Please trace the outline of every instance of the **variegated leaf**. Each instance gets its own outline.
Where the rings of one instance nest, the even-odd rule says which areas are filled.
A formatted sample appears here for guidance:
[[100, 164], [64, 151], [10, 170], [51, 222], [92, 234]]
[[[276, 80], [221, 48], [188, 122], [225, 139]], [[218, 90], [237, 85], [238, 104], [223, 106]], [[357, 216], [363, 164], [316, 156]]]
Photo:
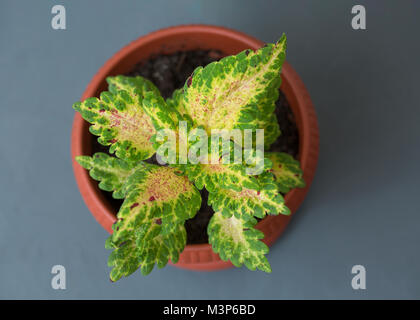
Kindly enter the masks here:
[[[236, 145], [233, 141], [220, 139], [213, 145], [210, 137], [206, 140], [199, 139], [199, 144], [208, 146], [208, 149], [197, 149], [197, 163], [191, 163], [191, 155], [189, 158], [189, 163], [184, 166], [177, 166], [177, 170], [181, 171], [188, 176], [189, 180], [193, 182], [200, 190], [204, 187], [211, 192], [218, 188], [230, 189], [240, 191], [245, 188], [258, 190], [259, 184], [255, 176], [248, 174], [247, 170], [248, 168], [243, 162], [243, 150]], [[235, 162], [235, 151], [240, 151], [240, 159]]]
[[186, 232], [185, 228], [182, 224], [178, 225], [172, 233], [164, 235], [161, 232], [161, 225], [152, 222], [148, 222], [140, 226], [133, 235], [133, 237], [116, 246], [109, 237], [106, 247], [109, 249], [114, 249], [110, 255], [108, 261], [108, 265], [113, 268], [110, 273], [110, 277], [111, 281], [117, 281], [123, 276], [127, 277], [141, 267], [141, 273], [145, 275], [149, 274], [152, 270], [155, 264], [160, 268], [164, 267], [170, 259], [174, 263], [178, 262], [179, 256], [186, 244]]
[[212, 207], [215, 212], [220, 212], [224, 217], [229, 218], [233, 216], [239, 219], [248, 220], [255, 217], [263, 219], [267, 214], [272, 215], [277, 215], [280, 213], [286, 215], [290, 215], [290, 210], [285, 206], [284, 199], [278, 190], [272, 174], [267, 172], [265, 172], [258, 177], [258, 181], [260, 185], [259, 190], [255, 190], [244, 188], [240, 191], [219, 188], [209, 193], [208, 202]]
[[259, 185], [255, 177], [247, 174], [245, 166], [238, 164], [224, 164], [221, 162], [218, 164], [200, 164], [202, 163], [194, 164], [190, 164], [185, 167], [185, 172], [190, 180], [201, 190], [204, 186], [210, 192], [215, 190], [218, 188], [230, 189], [240, 191], [244, 188], [258, 190]]
[[177, 110], [182, 115], [186, 114], [186, 111], [184, 107], [183, 100], [183, 88], [179, 89], [177, 89], [173, 92], [172, 97], [171, 97], [166, 100], [167, 105]]
[[125, 184], [124, 191], [126, 196], [117, 216], [118, 220], [113, 226], [112, 242], [118, 244], [132, 237], [133, 233], [143, 224], [152, 222], [162, 226], [162, 233], [168, 234], [174, 231], [179, 224], [183, 224], [185, 220], [194, 217], [201, 204], [201, 197], [197, 189], [188, 180], [185, 176], [180, 176], [176, 174], [174, 169], [167, 167], [163, 167], [144, 163], [142, 168], [138, 168], [127, 180]]
[[95, 97], [89, 98], [82, 102], [78, 102], [73, 105], [73, 108], [80, 113], [85, 120], [91, 123], [90, 132], [95, 135], [99, 136], [98, 141], [103, 145], [110, 146], [110, 152], [116, 154], [119, 158], [133, 161], [137, 161], [149, 158], [155, 153], [152, 143], [149, 141], [156, 131], [150, 118], [143, 110], [143, 103], [146, 93], [150, 101], [152, 95], [158, 100], [160, 96], [155, 87], [148, 81], [140, 77], [132, 78], [121, 76], [117, 77], [107, 79], [110, 84], [110, 91], [102, 92], [99, 99]]
[[172, 97], [168, 98], [166, 101], [168, 105], [177, 110], [183, 122], [185, 120], [188, 126], [188, 130], [195, 128], [194, 122], [186, 110], [184, 106], [184, 89], [182, 88], [174, 91]]
[[186, 232], [184, 226], [185, 220], [194, 217], [201, 205], [201, 197], [197, 189], [183, 176], [176, 175], [174, 169], [143, 163], [126, 180], [123, 190], [126, 196], [117, 216], [117, 221], [113, 226], [114, 232], [107, 241], [106, 247], [114, 250], [109, 259], [109, 264], [113, 269], [110, 276], [114, 282], [123, 276], [127, 276], [141, 266], [142, 275], [150, 273], [155, 263], [160, 267], [165, 266], [169, 259], [176, 263], [186, 243]]
[[275, 176], [279, 191], [284, 194], [288, 192], [294, 188], [301, 188], [305, 187], [305, 182], [303, 178], [303, 173], [300, 167], [300, 163], [296, 160], [290, 155], [286, 153], [273, 152], [269, 152], [264, 155], [271, 160], [273, 164], [271, 171]]
[[159, 130], [166, 129], [177, 130], [179, 121], [182, 120], [180, 115], [178, 111], [172, 105], [168, 105], [164, 99], [159, 95], [159, 96], [155, 94], [151, 91], [145, 93], [145, 97], [143, 101], [143, 108], [152, 121], [154, 126], [157, 131]]
[[151, 272], [155, 264], [160, 268], [164, 267], [170, 259], [174, 263], [178, 262], [180, 253], [182, 252], [186, 244], [187, 238], [186, 230], [183, 224], [177, 225], [173, 232], [165, 235], [162, 231], [162, 225], [158, 225], [150, 222], [140, 226], [140, 227], [136, 232], [136, 244], [138, 248], [142, 253], [141, 258], [142, 263], [141, 270], [142, 274], [145, 275]]
[[280, 128], [278, 122], [276, 115], [273, 112], [270, 116], [261, 121], [258, 125], [258, 128], [264, 129], [264, 147], [267, 151], [270, 147], [278, 138], [281, 134]]
[[209, 242], [215, 252], [219, 254], [220, 258], [225, 261], [230, 260], [235, 266], [239, 267], [243, 264], [252, 271], [258, 269], [270, 273], [271, 269], [270, 265], [265, 255], [270, 250], [260, 239], [264, 238], [264, 234], [260, 231], [252, 227], [256, 224], [256, 220], [244, 221], [233, 216], [229, 218], [224, 217], [220, 212], [216, 212], [212, 217], [209, 223], [208, 228]]
[[211, 129], [254, 129], [258, 127], [258, 120], [263, 116], [262, 111], [272, 109], [273, 103], [278, 98], [278, 89], [281, 82], [280, 71], [285, 58], [286, 38], [284, 34], [276, 44], [268, 44], [255, 52], [248, 50], [242, 52], [235, 56], [226, 57], [217, 62], [213, 62], [203, 68], [199, 67], [194, 71], [193, 75], [186, 83], [184, 87], [184, 96], [183, 107], [197, 126], [203, 126], [209, 133]]
[[[169, 136], [173, 136], [175, 144], [172, 149], [173, 155], [178, 160], [175, 162], [179, 163], [178, 156], [179, 155], [177, 145], [179, 146], [183, 143], [187, 143], [188, 132], [186, 131], [184, 136], [182, 133], [186, 125], [185, 130], [191, 130], [192, 122], [188, 117], [181, 113], [183, 108], [179, 105], [182, 94], [182, 90], [175, 90], [173, 97], [164, 101], [162, 98], [152, 94], [147, 93], [145, 97], [143, 107], [145, 111], [150, 117], [157, 132], [156, 134], [152, 136], [150, 140], [153, 144], [154, 149], [157, 150], [170, 139]], [[187, 121], [184, 123], [180, 122], [182, 121]]]
[[91, 177], [99, 182], [99, 188], [105, 191], [113, 192], [113, 197], [116, 199], [120, 199], [124, 198], [123, 186], [130, 175], [134, 172], [136, 165], [132, 162], [125, 161], [108, 155], [104, 153], [95, 153], [92, 157], [88, 156], [77, 156], [76, 161], [83, 167], [89, 171]]
[[148, 92], [150, 91], [160, 97], [160, 93], [157, 87], [150, 81], [140, 76], [133, 77], [118, 75], [117, 76], [107, 77], [108, 89], [113, 94], [117, 95], [119, 91], [127, 91], [130, 95], [135, 96], [139, 90], [142, 92]]

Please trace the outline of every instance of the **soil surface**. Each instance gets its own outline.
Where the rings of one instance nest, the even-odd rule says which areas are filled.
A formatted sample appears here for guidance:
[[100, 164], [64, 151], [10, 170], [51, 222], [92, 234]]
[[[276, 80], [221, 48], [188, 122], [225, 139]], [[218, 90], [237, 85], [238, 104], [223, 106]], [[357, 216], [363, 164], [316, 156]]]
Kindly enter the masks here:
[[[175, 89], [181, 88], [197, 66], [204, 66], [211, 62], [216, 61], [223, 57], [222, 52], [211, 50], [192, 50], [194, 51], [178, 52], [168, 55], [161, 55], [153, 56], [145, 62], [137, 65], [126, 75], [133, 76], [140, 75], [152, 81], [159, 89], [164, 98], [170, 97]], [[284, 94], [280, 91], [279, 98], [276, 103], [277, 107], [275, 111], [282, 134], [278, 139], [271, 147], [269, 151], [277, 151], [289, 153], [296, 158], [299, 151], [299, 139], [298, 132], [292, 111]], [[187, 241], [188, 244], [195, 244], [208, 243], [207, 230], [207, 226], [210, 219], [214, 212], [207, 204], [208, 191], [201, 190], [202, 204], [200, 210], [194, 218], [186, 221]], [[122, 203], [122, 200], [113, 199], [110, 192], [102, 191], [117, 213]], [[92, 135], [92, 147], [93, 153], [98, 152], [103, 152], [108, 153], [108, 148], [103, 146], [98, 143], [96, 137]], [[154, 162], [152, 158], [150, 162]]]
[[135, 76], [139, 75], [152, 81], [159, 89], [163, 97], [166, 98], [170, 97], [175, 90], [184, 86], [185, 82], [197, 67], [206, 65], [223, 57], [222, 52], [211, 50], [195, 50], [193, 51], [179, 52], [169, 55], [160, 55], [153, 57], [145, 62], [135, 66], [133, 70], [126, 75]]

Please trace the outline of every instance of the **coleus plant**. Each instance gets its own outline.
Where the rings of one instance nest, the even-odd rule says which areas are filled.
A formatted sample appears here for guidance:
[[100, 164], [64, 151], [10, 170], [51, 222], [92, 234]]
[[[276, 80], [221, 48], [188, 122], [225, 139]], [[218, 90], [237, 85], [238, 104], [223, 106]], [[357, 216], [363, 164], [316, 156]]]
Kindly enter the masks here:
[[[209, 193], [208, 203], [215, 211], [208, 225], [208, 237], [213, 249], [224, 260], [229, 260], [236, 266], [244, 265], [252, 270], [258, 269], [271, 273], [271, 268], [265, 255], [269, 249], [261, 240], [265, 235], [255, 228], [257, 218], [262, 219], [267, 215], [290, 214], [282, 195], [296, 187], [303, 187], [304, 183], [299, 163], [288, 154], [273, 152], [264, 154], [263, 169], [259, 174], [249, 174], [246, 169], [249, 165], [244, 161], [232, 164], [221, 161], [212, 164], [192, 162], [157, 165], [145, 160], [152, 158], [163, 143], [156, 138], [161, 130], [174, 130], [179, 135], [179, 122], [186, 121], [189, 132], [197, 127], [210, 133], [214, 129], [264, 130], [264, 147], [268, 149], [281, 133], [274, 111], [281, 81], [280, 72], [285, 58], [286, 40], [284, 34], [277, 43], [267, 45], [256, 51], [247, 50], [196, 69], [182, 88], [175, 91], [172, 97], [165, 101], [156, 87], [149, 81], [139, 76], [135, 77], [117, 76], [107, 78], [108, 91], [102, 92], [99, 98], [94, 97], [75, 103], [73, 107], [91, 124], [90, 132], [98, 137], [99, 143], [109, 147], [109, 154], [96, 153], [92, 156], [83, 155], [76, 157], [77, 162], [89, 171], [92, 178], [99, 181], [99, 188], [111, 192], [113, 197], [124, 200], [113, 226], [113, 234], [106, 240], [106, 248], [112, 249], [108, 262], [111, 268], [110, 278], [113, 282], [140, 269], [142, 274], [149, 274], [156, 264], [161, 269], [169, 260], [176, 263], [186, 244], [185, 221], [194, 217], [202, 204], [199, 190], [206, 188]], [[183, 141], [191, 148], [191, 141]]]

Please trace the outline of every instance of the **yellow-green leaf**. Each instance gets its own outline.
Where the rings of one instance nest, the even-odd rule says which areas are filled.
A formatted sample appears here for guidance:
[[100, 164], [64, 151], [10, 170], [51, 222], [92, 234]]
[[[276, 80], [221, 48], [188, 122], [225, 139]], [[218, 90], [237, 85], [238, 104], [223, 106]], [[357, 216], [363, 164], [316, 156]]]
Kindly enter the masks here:
[[247, 174], [245, 166], [238, 164], [225, 164], [221, 163], [215, 164], [190, 164], [185, 167], [185, 171], [189, 179], [194, 182], [198, 189], [205, 187], [208, 191], [212, 191], [218, 188], [230, 189], [240, 191], [244, 188], [258, 190], [259, 185], [254, 176]]
[[118, 220], [113, 226], [114, 232], [112, 236], [112, 242], [117, 243], [123, 241], [127, 236], [130, 237], [135, 230], [144, 223], [153, 222], [162, 225], [162, 233], [169, 233], [176, 228], [177, 224], [181, 224], [187, 219], [194, 217], [201, 204], [201, 197], [198, 191], [190, 181], [184, 176], [177, 175], [174, 169], [168, 167], [164, 167], [148, 164], [144, 164], [139, 168], [127, 179], [124, 189], [126, 196], [117, 216]]
[[281, 132], [276, 115], [272, 112], [268, 117], [262, 120], [258, 123], [258, 127], [262, 129], [264, 129], [264, 147], [267, 151], [268, 150], [272, 144], [276, 141], [281, 134]]
[[198, 67], [194, 72], [192, 78], [187, 81], [184, 87], [184, 96], [183, 107], [194, 122], [196, 126], [202, 126], [209, 132], [213, 129], [225, 129], [230, 130], [235, 128], [244, 129], [256, 129], [258, 125], [258, 120], [264, 118], [269, 110], [273, 111], [273, 102], [278, 98], [278, 89], [281, 82], [280, 71], [285, 58], [286, 38], [284, 34], [276, 44], [268, 44], [255, 52], [248, 50], [242, 52], [235, 56], [226, 57], [217, 62], [213, 62], [205, 67]]
[[95, 153], [92, 157], [88, 156], [77, 156], [76, 161], [82, 166], [89, 171], [91, 177], [96, 180], [100, 181], [99, 188], [105, 191], [113, 192], [113, 198], [120, 199], [124, 198], [123, 186], [128, 178], [134, 171], [136, 166], [135, 163], [116, 158], [104, 153]]
[[216, 212], [212, 217], [209, 223], [208, 229], [209, 241], [214, 251], [219, 254], [220, 258], [225, 261], [230, 260], [235, 266], [239, 267], [243, 264], [252, 271], [258, 269], [270, 273], [271, 269], [270, 265], [265, 255], [270, 250], [260, 239], [264, 238], [264, 234], [260, 231], [253, 228], [257, 221], [244, 221], [233, 216], [229, 218], [224, 217], [220, 212]]
[[248, 220], [254, 217], [263, 219], [267, 214], [272, 215], [277, 215], [280, 213], [286, 215], [290, 215], [290, 210], [285, 206], [284, 199], [278, 190], [272, 174], [266, 172], [259, 176], [258, 177], [258, 182], [261, 186], [256, 190], [244, 188], [240, 191], [218, 188], [212, 192], [209, 193], [208, 202], [212, 207], [215, 212], [220, 212], [224, 217], [229, 218], [233, 216], [239, 219]]
[[268, 152], [264, 155], [272, 161], [273, 165], [271, 171], [275, 176], [278, 187], [280, 192], [284, 194], [288, 192], [294, 188], [301, 188], [305, 187], [305, 182], [303, 178], [303, 172], [300, 167], [300, 163], [296, 160], [290, 155], [286, 153], [272, 152]]
[[149, 140], [156, 132], [151, 119], [143, 110], [143, 103], [145, 95], [159, 97], [157, 90], [150, 82], [140, 77], [131, 78], [129, 77], [120, 76], [113, 78], [111, 77], [107, 79], [110, 84], [110, 91], [105, 91], [101, 93], [100, 98], [93, 97], [74, 104], [73, 108], [80, 113], [85, 120], [91, 123], [90, 132], [95, 135], [99, 136], [98, 141], [103, 145], [110, 146], [110, 153], [115, 153], [119, 158], [133, 161], [137, 161], [149, 158], [155, 153], [152, 143]]
[[182, 224], [178, 225], [172, 233], [163, 235], [161, 232], [161, 226], [157, 224], [148, 222], [140, 226], [133, 236], [122, 243], [118, 246], [112, 243], [111, 238], [107, 239], [107, 249], [113, 249], [108, 259], [108, 266], [113, 268], [110, 273], [110, 278], [113, 282], [119, 280], [122, 276], [126, 277], [130, 275], [140, 268], [143, 275], [149, 274], [153, 270], [155, 263], [160, 268], [164, 267], [170, 259], [174, 263], [178, 262], [179, 256], [186, 244], [186, 232], [185, 228]]
[[107, 241], [106, 247], [114, 250], [109, 259], [109, 264], [113, 269], [110, 276], [114, 282], [122, 276], [127, 276], [141, 266], [142, 274], [149, 274], [156, 262], [159, 267], [164, 267], [170, 258], [175, 263], [186, 243], [186, 232], [184, 226], [185, 220], [193, 218], [201, 205], [201, 197], [197, 189], [189, 182], [187, 178], [176, 174], [175, 169], [143, 163], [126, 180], [123, 190], [126, 197], [117, 215], [117, 221], [113, 226], [114, 232]]

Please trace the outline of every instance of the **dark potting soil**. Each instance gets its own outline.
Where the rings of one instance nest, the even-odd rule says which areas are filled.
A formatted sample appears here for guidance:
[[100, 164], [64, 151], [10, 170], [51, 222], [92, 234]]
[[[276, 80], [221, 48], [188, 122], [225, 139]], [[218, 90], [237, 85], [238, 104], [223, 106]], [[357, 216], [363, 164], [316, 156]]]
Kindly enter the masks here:
[[126, 75], [133, 76], [140, 75], [152, 81], [159, 89], [163, 97], [166, 98], [170, 97], [175, 90], [184, 86], [185, 82], [197, 67], [206, 65], [223, 57], [222, 52], [211, 50], [195, 50], [193, 51], [179, 52], [169, 55], [160, 55], [153, 57], [145, 62], [137, 65]]
[[[182, 87], [187, 79], [197, 66], [204, 66], [211, 62], [216, 61], [223, 57], [222, 52], [211, 50], [192, 50], [194, 51], [178, 52], [168, 55], [157, 55], [152, 57], [145, 62], [137, 65], [126, 75], [133, 76], [140, 75], [152, 81], [159, 89], [163, 97], [167, 98], [171, 96], [174, 90]], [[277, 107], [275, 111], [281, 131], [281, 135], [275, 143], [271, 146], [270, 151], [286, 152], [296, 158], [299, 150], [299, 138], [294, 116], [284, 94], [280, 90], [279, 97], [276, 103]], [[214, 212], [207, 204], [208, 192], [205, 190], [201, 190], [202, 204], [200, 209], [194, 218], [186, 221], [185, 225], [187, 233], [187, 244], [193, 244], [208, 243], [207, 230], [207, 226], [210, 219]], [[113, 199], [110, 192], [101, 191], [117, 213], [122, 203], [122, 200]], [[92, 136], [92, 152], [103, 152], [108, 153], [108, 148], [103, 146], [98, 143], [96, 137]], [[148, 162], [157, 163], [152, 157]]]

